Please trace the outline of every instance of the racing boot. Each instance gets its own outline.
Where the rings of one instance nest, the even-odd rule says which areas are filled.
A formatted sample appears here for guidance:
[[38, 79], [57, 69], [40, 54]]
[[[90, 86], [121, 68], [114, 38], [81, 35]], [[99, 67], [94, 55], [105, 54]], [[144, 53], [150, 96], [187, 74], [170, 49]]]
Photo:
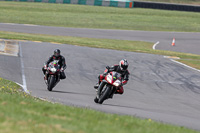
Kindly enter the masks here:
[[44, 80], [47, 85], [47, 74], [44, 75]]
[[96, 90], [96, 92], [101, 82], [104, 77], [101, 76], [103, 75], [99, 75], [98, 77], [98, 81], [94, 87]]
[[96, 89], [97, 92], [99, 85], [99, 83], [95, 83], [97, 84], [93, 87]]
[[93, 87], [96, 89], [99, 87], [99, 83], [95, 83], [97, 84]]
[[115, 91], [115, 94], [123, 94], [124, 92], [124, 91], [123, 87], [120, 88]]

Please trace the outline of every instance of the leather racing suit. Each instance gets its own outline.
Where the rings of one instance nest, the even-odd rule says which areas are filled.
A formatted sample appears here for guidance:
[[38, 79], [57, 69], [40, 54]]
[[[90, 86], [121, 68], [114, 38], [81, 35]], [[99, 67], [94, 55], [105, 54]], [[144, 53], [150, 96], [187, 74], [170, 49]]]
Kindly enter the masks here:
[[98, 84], [102, 83], [101, 82], [109, 72], [114, 71], [115, 71], [121, 74], [122, 80], [122, 84], [120, 88], [118, 89], [116, 93], [120, 94], [124, 94], [122, 93], [124, 92], [123, 85], [127, 84], [127, 83], [129, 79], [129, 74], [130, 74], [128, 70], [122, 71], [124, 70], [121, 70], [119, 65], [115, 65], [110, 67], [109, 66], [105, 67], [107, 68], [104, 72], [104, 73], [99, 75], [98, 80], [99, 78], [99, 83]]
[[61, 55], [57, 57], [53, 55], [49, 57], [49, 58], [45, 63], [43, 68], [42, 69], [42, 70], [44, 74], [45, 75], [46, 75], [47, 67], [47, 65], [51, 62], [55, 60], [58, 60], [58, 65], [59, 63], [61, 71], [60, 74], [60, 79], [65, 79], [66, 77], [64, 71], [65, 70], [67, 66], [66, 65], [65, 58]]

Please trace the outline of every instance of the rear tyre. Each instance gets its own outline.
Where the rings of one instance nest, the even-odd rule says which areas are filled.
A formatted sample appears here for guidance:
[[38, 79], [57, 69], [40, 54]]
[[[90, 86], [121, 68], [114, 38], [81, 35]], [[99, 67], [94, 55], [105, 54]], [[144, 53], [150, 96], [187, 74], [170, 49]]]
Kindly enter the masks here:
[[98, 101], [99, 104], [102, 104], [104, 101], [105, 100], [108, 98], [111, 90], [112, 89], [108, 86], [107, 85], [104, 91], [104, 87]]
[[50, 91], [52, 91], [53, 88], [55, 84], [55, 80], [54, 76], [50, 76], [48, 80], [49, 82], [48, 81], [48, 85], [47, 89]]

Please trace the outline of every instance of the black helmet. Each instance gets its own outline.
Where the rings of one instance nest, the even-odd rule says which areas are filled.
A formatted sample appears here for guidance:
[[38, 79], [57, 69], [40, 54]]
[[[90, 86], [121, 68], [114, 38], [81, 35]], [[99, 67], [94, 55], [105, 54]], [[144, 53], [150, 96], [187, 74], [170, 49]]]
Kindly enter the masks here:
[[54, 51], [54, 56], [59, 57], [60, 55], [60, 51], [61, 50], [57, 49], [55, 50]]
[[127, 60], [126, 59], [122, 59], [119, 63], [120, 69], [123, 71], [127, 70], [128, 66], [129, 65]]

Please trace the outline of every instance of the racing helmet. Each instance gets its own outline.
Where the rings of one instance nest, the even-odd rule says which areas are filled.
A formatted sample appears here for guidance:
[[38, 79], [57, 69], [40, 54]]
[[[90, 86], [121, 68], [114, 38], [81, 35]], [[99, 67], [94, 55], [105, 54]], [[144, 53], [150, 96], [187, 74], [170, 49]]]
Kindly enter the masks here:
[[128, 66], [129, 65], [127, 60], [126, 59], [122, 59], [119, 63], [119, 66], [122, 71], [123, 71], [127, 70]]
[[60, 51], [61, 50], [58, 49], [54, 50], [54, 55], [55, 57], [59, 57], [60, 55]]

